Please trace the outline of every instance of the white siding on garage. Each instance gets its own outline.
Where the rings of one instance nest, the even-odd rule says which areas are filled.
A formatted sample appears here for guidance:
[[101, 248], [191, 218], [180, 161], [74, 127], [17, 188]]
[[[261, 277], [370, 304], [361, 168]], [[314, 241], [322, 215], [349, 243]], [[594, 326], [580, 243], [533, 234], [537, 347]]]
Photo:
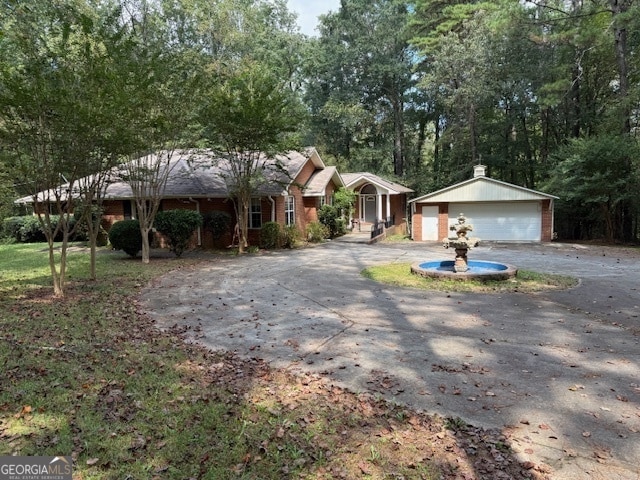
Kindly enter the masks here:
[[471, 236], [486, 240], [521, 241], [541, 241], [541, 202], [491, 202], [479, 203], [450, 203], [449, 208], [449, 218], [450, 224], [456, 223], [459, 214], [464, 213], [468, 223], [472, 224], [473, 230]]
[[438, 237], [438, 218], [439, 206], [422, 206], [422, 241], [435, 241], [440, 240]]

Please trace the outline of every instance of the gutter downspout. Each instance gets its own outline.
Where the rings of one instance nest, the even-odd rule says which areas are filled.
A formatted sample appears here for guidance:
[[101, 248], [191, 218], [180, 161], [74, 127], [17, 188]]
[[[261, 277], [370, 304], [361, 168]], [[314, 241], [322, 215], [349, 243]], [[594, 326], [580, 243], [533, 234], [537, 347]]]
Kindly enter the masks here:
[[271, 204], [271, 221], [273, 222], [277, 221], [275, 219], [275, 200], [269, 195], [267, 197]]
[[[202, 245], [202, 232], [201, 227], [198, 227], [197, 232], [197, 244], [200, 248]], [[196, 205], [196, 210], [199, 214], [200, 212], [200, 205], [198, 200], [196, 200], [189, 196], [188, 200]]]

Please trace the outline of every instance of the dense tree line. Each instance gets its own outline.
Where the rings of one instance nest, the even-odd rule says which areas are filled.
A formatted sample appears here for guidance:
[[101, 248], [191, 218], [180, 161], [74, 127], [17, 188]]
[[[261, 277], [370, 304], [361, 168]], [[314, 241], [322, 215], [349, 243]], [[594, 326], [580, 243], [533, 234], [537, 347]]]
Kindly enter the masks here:
[[[638, 241], [640, 215], [638, 125], [640, 101], [640, 8], [635, 0], [444, 1], [440, 0], [342, 0], [340, 9], [321, 17], [317, 36], [302, 36], [283, 0], [67, 0], [62, 2], [6, 0], [0, 4], [0, 122], [0, 214], [6, 215], [13, 197], [59, 184], [60, 176], [72, 180], [130, 157], [162, 148], [206, 145], [238, 153], [237, 146], [256, 148], [255, 139], [262, 139], [266, 151], [313, 143], [328, 161], [347, 171], [366, 170], [396, 178], [422, 194], [470, 177], [471, 166], [482, 161], [494, 178], [557, 194], [556, 225], [560, 238]], [[259, 123], [278, 126], [261, 136], [254, 134]], [[233, 104], [234, 91], [247, 108]], [[279, 112], [290, 121], [273, 122]], [[101, 190], [96, 185], [89, 196], [88, 202]]]

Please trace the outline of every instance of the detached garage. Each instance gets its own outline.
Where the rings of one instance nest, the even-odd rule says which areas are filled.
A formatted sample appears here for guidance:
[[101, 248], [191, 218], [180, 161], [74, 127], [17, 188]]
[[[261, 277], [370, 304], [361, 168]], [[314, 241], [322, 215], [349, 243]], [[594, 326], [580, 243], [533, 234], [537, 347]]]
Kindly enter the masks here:
[[546, 242], [551, 241], [553, 234], [553, 202], [557, 197], [486, 177], [486, 167], [478, 164], [474, 169], [474, 178], [410, 201], [412, 218], [412, 238], [417, 241], [440, 241], [450, 235], [449, 226], [455, 222], [460, 213], [464, 213], [468, 222], [474, 226], [473, 236], [482, 240]]

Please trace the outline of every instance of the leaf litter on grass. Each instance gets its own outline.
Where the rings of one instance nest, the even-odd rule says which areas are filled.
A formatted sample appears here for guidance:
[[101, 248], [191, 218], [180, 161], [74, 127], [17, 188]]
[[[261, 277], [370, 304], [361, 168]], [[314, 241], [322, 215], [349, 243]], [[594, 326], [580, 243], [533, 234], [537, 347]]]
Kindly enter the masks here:
[[[229, 352], [211, 352], [199, 346], [186, 343], [184, 327], [161, 333], [136, 305], [132, 292], [147, 281], [138, 274], [125, 272], [89, 287], [80, 283], [70, 288], [67, 299], [49, 303], [38, 287], [5, 302], [10, 313], [1, 320], [0, 355], [7, 376], [0, 386], [0, 455], [72, 454], [76, 478], [327, 478], [414, 478], [419, 479], [548, 478], [546, 467], [518, 461], [508, 447], [508, 435], [420, 413], [380, 400], [374, 390], [394, 388], [394, 379], [384, 372], [372, 372], [372, 392], [355, 394], [333, 384], [319, 374], [296, 374], [273, 368], [260, 359], [242, 359]], [[159, 274], [176, 265], [154, 266]]]

